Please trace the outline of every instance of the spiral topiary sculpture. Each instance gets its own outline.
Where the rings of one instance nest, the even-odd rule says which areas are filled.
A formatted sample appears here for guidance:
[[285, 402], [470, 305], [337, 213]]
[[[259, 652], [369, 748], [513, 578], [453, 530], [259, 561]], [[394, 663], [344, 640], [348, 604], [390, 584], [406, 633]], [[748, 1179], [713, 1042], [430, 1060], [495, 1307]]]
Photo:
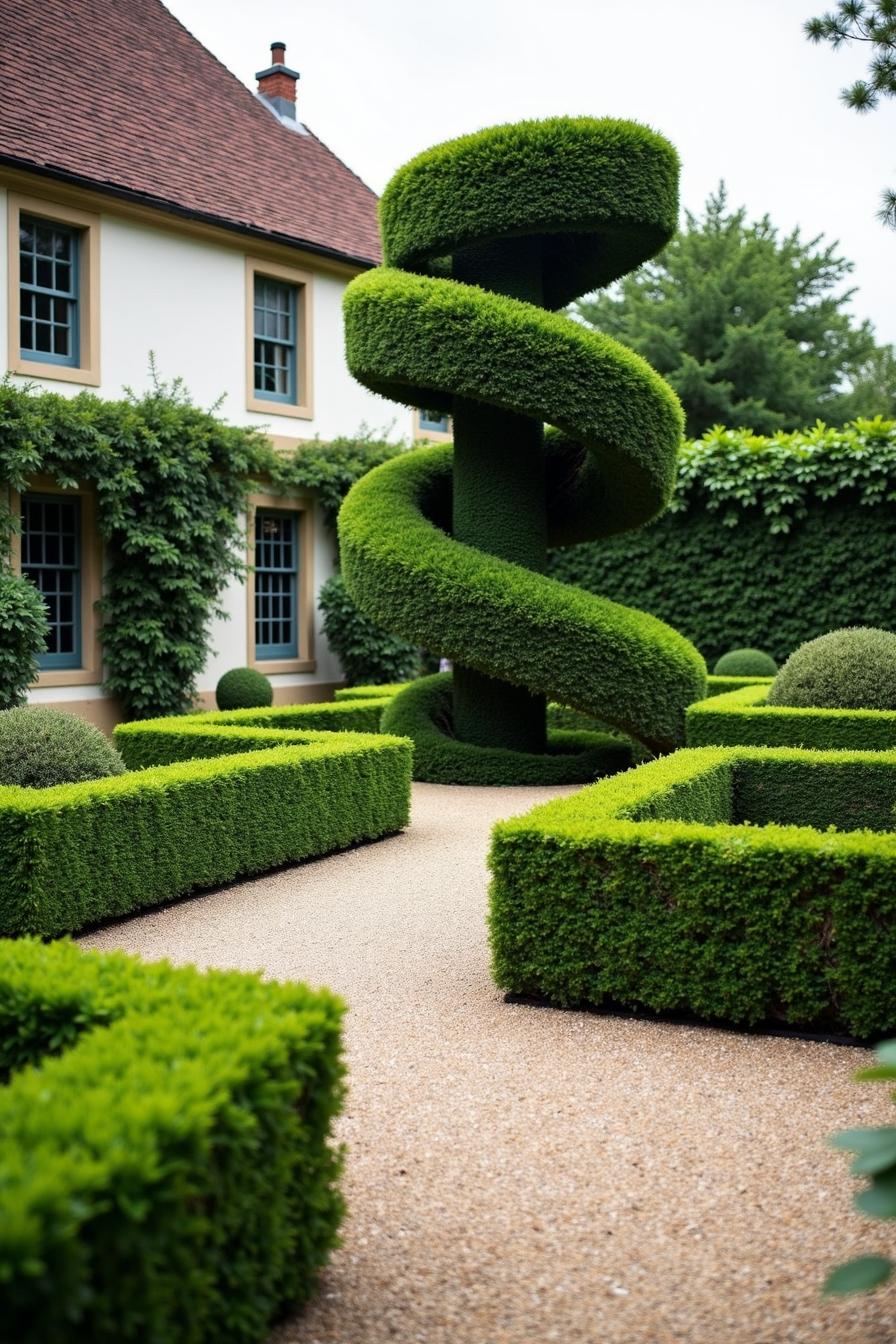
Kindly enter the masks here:
[[545, 696], [586, 712], [661, 753], [683, 742], [684, 707], [705, 692], [705, 664], [690, 642], [651, 616], [545, 577], [546, 549], [639, 527], [664, 510], [671, 493], [683, 418], [674, 392], [638, 355], [554, 310], [624, 274], [660, 250], [677, 228], [678, 159], [669, 142], [644, 127], [624, 121], [563, 118], [494, 128], [429, 149], [397, 172], [380, 202], [386, 265], [353, 279], [344, 298], [347, 358], [353, 376], [380, 395], [452, 414], [455, 443], [400, 455], [356, 483], [342, 507], [339, 530], [345, 584], [361, 608], [381, 625], [454, 660], [454, 675], [423, 679], [404, 690], [386, 711], [389, 729], [415, 738], [416, 777], [458, 782], [561, 782], [593, 778], [601, 766], [601, 738], [545, 733]]

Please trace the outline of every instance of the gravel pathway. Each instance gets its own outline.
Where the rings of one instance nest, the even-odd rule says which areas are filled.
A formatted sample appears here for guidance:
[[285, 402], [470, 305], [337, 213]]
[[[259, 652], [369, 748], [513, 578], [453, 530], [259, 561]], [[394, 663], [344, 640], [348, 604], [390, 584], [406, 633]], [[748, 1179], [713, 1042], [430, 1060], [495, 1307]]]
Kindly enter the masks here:
[[857, 1253], [895, 1250], [892, 1232], [853, 1213], [845, 1158], [824, 1146], [824, 1135], [847, 1125], [894, 1123], [885, 1089], [850, 1082], [866, 1055], [853, 1049], [505, 1005], [489, 978], [485, 929], [486, 849], [491, 824], [552, 796], [547, 789], [466, 789], [415, 785], [413, 826], [398, 837], [188, 901], [107, 928], [82, 939], [84, 945], [267, 973], [331, 986], [347, 998], [351, 1092], [339, 1135], [350, 1147], [345, 1183], [351, 1212], [344, 1239], [309, 1310], [277, 1328], [270, 1344], [839, 1344], [879, 1344], [896, 1339], [896, 1287], [853, 1300], [822, 1302], [817, 1287], [830, 1265]]

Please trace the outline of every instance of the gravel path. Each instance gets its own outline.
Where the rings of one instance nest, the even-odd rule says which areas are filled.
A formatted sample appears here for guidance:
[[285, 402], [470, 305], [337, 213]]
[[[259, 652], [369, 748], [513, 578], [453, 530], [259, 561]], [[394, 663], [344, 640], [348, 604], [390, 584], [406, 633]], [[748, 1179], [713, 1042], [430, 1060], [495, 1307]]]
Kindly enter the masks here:
[[492, 822], [551, 797], [545, 789], [460, 789], [416, 784], [413, 825], [404, 835], [163, 909], [91, 934], [82, 943], [209, 965], [250, 969], [329, 985], [347, 998], [351, 1092], [339, 1135], [349, 1146], [346, 1186], [352, 1216], [315, 1304], [276, 1330], [270, 1344], [815, 1344], [879, 1344], [896, 1339], [896, 1287], [853, 1300], [822, 1302], [817, 1287], [830, 1265], [857, 1253], [896, 1250], [892, 1232], [853, 1213], [845, 1158], [825, 1148], [823, 1136], [844, 1125], [894, 1123], [885, 1089], [850, 1082], [866, 1055], [852, 1049], [506, 1005], [490, 981], [484, 924], [487, 839]]

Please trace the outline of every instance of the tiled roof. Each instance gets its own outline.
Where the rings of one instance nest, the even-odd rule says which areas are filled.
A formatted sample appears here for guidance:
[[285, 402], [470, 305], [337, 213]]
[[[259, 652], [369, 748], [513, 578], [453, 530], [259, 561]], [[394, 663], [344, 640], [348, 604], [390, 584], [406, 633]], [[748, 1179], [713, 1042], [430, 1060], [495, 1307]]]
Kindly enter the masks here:
[[[139, 197], [146, 202], [361, 261], [376, 262], [381, 258], [374, 193], [313, 135], [289, 129], [181, 25], [159, 0], [10, 0], [3, 8], [0, 49], [0, 159], [86, 182], [97, 188]], [[258, 52], [253, 67], [266, 65], [266, 52]]]

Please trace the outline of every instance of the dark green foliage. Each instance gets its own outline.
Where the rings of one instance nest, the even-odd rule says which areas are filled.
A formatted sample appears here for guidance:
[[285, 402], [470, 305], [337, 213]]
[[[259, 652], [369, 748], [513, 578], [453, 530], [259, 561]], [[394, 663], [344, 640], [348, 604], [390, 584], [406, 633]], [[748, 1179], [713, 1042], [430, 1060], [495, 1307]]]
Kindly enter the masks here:
[[849, 627], [830, 632], [804, 644], [794, 651], [774, 679], [768, 694], [768, 705], [775, 706], [838, 709], [862, 709], [896, 711], [896, 633], [868, 627]]
[[382, 713], [382, 731], [410, 738], [414, 743], [414, 779], [430, 782], [481, 785], [588, 783], [599, 776], [629, 767], [633, 756], [630, 743], [597, 731], [557, 729], [549, 733], [547, 753], [529, 753], [498, 747], [474, 746], [452, 735], [451, 674], [437, 674], [412, 683], [389, 701]]
[[891, 828], [896, 789], [896, 753], [763, 750], [741, 747], [679, 751], [496, 826], [492, 850], [491, 933], [496, 981], [505, 990], [540, 994], [557, 1003], [600, 1003], [606, 999], [659, 1012], [688, 1010], [706, 1018], [748, 1023], [769, 1019], [870, 1035], [896, 1026], [896, 835]]
[[[696, 437], [715, 425], [748, 426], [761, 434], [811, 424], [817, 418], [837, 419], [843, 381], [854, 377], [876, 348], [870, 323], [857, 324], [849, 306], [854, 291], [841, 287], [854, 265], [837, 254], [837, 244], [823, 245], [820, 237], [805, 242], [798, 229], [782, 237], [767, 217], [748, 224], [745, 209], [728, 210], [724, 186], [707, 200], [704, 218], [686, 212], [686, 226], [656, 260], [624, 278], [617, 288], [578, 303], [577, 313], [597, 330], [620, 340], [643, 356], [673, 386], [684, 407], [688, 435]], [[861, 406], [863, 416], [884, 412], [884, 405]]]
[[[833, 1136], [830, 1141], [833, 1147], [856, 1153], [851, 1169], [853, 1174], [870, 1180], [870, 1185], [863, 1188], [855, 1197], [856, 1208], [875, 1218], [896, 1219], [896, 1126], [844, 1130]], [[841, 1295], [870, 1290], [884, 1283], [891, 1277], [894, 1267], [890, 1258], [871, 1255], [860, 1257], [840, 1266], [829, 1275], [823, 1287], [827, 1295]], [[885, 1081], [891, 1084], [896, 1078], [896, 1041], [887, 1041], [876, 1049], [877, 1064], [856, 1074], [858, 1081]]]
[[240, 709], [270, 707], [273, 699], [273, 688], [268, 678], [258, 670], [248, 667], [230, 669], [219, 679], [216, 689], [216, 704], [221, 711]]
[[877, 420], [838, 430], [817, 429], [769, 439], [723, 429], [682, 448], [676, 494], [667, 515], [640, 532], [552, 554], [549, 574], [624, 603], [642, 603], [693, 641], [711, 663], [733, 646], [759, 646], [782, 663], [799, 644], [840, 625], [896, 625], [896, 422]]
[[767, 677], [774, 676], [778, 669], [776, 662], [767, 654], [760, 650], [752, 648], [738, 648], [725, 653], [716, 663], [713, 669], [714, 675], [729, 677]]
[[[660, 751], [682, 741], [682, 707], [705, 689], [705, 668], [688, 642], [645, 615], [571, 591], [543, 577], [547, 546], [626, 531], [659, 514], [670, 498], [682, 421], [676, 398], [648, 365], [621, 345], [550, 310], [636, 266], [666, 243], [676, 224], [678, 160], [668, 141], [634, 122], [559, 118], [497, 127], [429, 149], [395, 174], [380, 203], [386, 265], [354, 279], [345, 294], [346, 351], [350, 370], [365, 386], [388, 397], [454, 414], [454, 448], [423, 449], [386, 464], [355, 485], [340, 512], [340, 544], [347, 591], [370, 619], [454, 661], [451, 734], [439, 756], [440, 779], [455, 760], [465, 779], [479, 773], [465, 764], [478, 747], [509, 765], [546, 754], [546, 696], [602, 718]], [[413, 690], [400, 697], [426, 747], [416, 769], [427, 770], [439, 725], [418, 719], [429, 693]], [[555, 761], [542, 767], [554, 778]]]
[[38, 670], [37, 656], [45, 650], [48, 627], [44, 602], [34, 585], [24, 578], [13, 573], [0, 560], [0, 711], [25, 703], [27, 687], [36, 678]]
[[45, 946], [29, 940], [0, 943], [0, 1065], [10, 1081], [0, 1089], [0, 1278], [3, 1284], [3, 1339], [22, 1344], [180, 1344], [208, 1339], [220, 1344], [262, 1344], [277, 1313], [308, 1298], [335, 1242], [344, 1207], [338, 1184], [342, 1160], [331, 1139], [331, 1126], [342, 1100], [341, 1002], [328, 992], [236, 973], [144, 964], [120, 954], [84, 953], [66, 942]]
[[768, 704], [770, 681], [765, 679], [729, 694], [725, 693], [690, 706], [686, 713], [686, 736], [688, 746], [739, 745], [816, 748], [822, 750], [887, 750], [896, 748], [896, 713], [877, 710], [853, 710], [774, 706]]
[[403, 681], [415, 676], [419, 669], [420, 657], [418, 650], [407, 642], [389, 634], [364, 614], [348, 594], [341, 573], [335, 572], [321, 588], [318, 597], [318, 605], [323, 617], [323, 629], [331, 648], [337, 655], [349, 685]]
[[146, 395], [111, 403], [84, 392], [72, 398], [13, 386], [8, 380], [0, 384], [0, 484], [24, 490], [28, 477], [42, 471], [65, 487], [88, 481], [95, 485], [106, 569], [102, 633], [108, 692], [118, 697], [128, 718], [182, 711], [195, 699], [195, 678], [207, 659], [210, 624], [230, 575], [242, 573], [245, 533], [240, 518], [261, 452], [255, 431], [225, 425], [210, 413], [193, 406], [179, 382], [158, 384]]
[[[408, 820], [411, 744], [392, 738], [251, 726], [251, 715], [277, 715], [277, 710], [250, 710], [122, 725], [115, 736], [131, 772], [115, 778], [38, 790], [0, 788], [0, 934], [53, 936], [243, 876], [322, 854], [399, 830]], [[368, 707], [332, 705], [346, 721], [360, 718]]]
[[49, 708], [35, 706], [15, 708], [0, 712], [0, 784], [32, 788], [42, 788], [117, 775], [124, 772], [124, 764], [118, 752], [98, 728], [78, 716]]
[[314, 491], [329, 526], [335, 528], [337, 515], [343, 499], [352, 485], [370, 470], [404, 451], [404, 446], [362, 435], [353, 438], [343, 437], [324, 442], [318, 440], [300, 444], [289, 453], [270, 450], [264, 457], [264, 470], [277, 494]]

